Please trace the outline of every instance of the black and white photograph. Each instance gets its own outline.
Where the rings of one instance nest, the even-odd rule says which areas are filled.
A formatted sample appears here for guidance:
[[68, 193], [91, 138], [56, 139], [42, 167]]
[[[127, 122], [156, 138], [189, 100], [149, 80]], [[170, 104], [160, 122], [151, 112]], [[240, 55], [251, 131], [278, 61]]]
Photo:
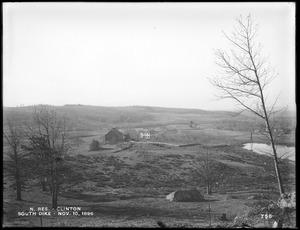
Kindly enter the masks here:
[[57, 228], [63, 227], [101, 228], [297, 228], [296, 209], [296, 2], [75, 2], [2, 2], [2, 41], [3, 177], [2, 228], [26, 227]]

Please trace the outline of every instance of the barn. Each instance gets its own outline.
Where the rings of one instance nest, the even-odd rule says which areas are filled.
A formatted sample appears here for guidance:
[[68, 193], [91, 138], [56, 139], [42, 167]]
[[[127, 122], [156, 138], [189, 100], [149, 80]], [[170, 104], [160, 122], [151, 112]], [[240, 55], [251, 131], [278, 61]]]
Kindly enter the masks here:
[[105, 136], [105, 142], [112, 143], [112, 144], [115, 143], [126, 141], [127, 141], [128, 137], [129, 136], [125, 135], [117, 129], [115, 128], [111, 129]]

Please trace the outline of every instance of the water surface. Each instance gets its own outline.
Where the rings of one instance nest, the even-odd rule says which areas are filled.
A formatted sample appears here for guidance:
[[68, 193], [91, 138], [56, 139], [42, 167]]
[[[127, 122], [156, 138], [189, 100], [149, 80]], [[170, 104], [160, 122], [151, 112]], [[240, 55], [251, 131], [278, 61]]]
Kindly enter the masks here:
[[[262, 154], [269, 154], [269, 156], [272, 152], [272, 148], [271, 145], [264, 144], [260, 143], [245, 143], [243, 147], [244, 149], [251, 150], [257, 153]], [[288, 158], [290, 160], [295, 161], [295, 147], [289, 147], [282, 145], [276, 145], [277, 152], [279, 157], [283, 156]]]

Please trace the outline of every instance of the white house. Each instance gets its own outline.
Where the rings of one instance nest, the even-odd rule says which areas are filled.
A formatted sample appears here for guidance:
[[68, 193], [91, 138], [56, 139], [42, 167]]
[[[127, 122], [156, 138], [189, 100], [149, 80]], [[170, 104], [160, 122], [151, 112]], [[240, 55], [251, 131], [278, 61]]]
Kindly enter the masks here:
[[148, 130], [144, 131], [141, 131], [139, 134], [140, 138], [143, 139], [150, 139], [154, 137], [155, 137], [156, 132], [153, 130]]

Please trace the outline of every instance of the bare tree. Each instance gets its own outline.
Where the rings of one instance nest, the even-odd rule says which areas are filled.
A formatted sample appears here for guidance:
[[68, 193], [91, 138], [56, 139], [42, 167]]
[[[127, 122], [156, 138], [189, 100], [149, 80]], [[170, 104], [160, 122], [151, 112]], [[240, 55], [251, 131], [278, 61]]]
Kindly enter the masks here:
[[206, 190], [208, 195], [210, 195], [212, 193], [212, 189], [216, 182], [218, 183], [218, 180], [221, 178], [220, 173], [217, 169], [217, 162], [211, 158], [211, 157], [208, 152], [205, 152], [202, 158], [197, 162], [196, 173], [198, 177], [199, 177], [205, 182], [206, 186]]
[[64, 175], [61, 171], [65, 172], [64, 159], [68, 152], [74, 139], [71, 135], [71, 127], [68, 123], [66, 118], [59, 116], [55, 110], [50, 110], [44, 106], [39, 106], [34, 110], [33, 117], [33, 123], [26, 125], [24, 132], [29, 142], [26, 148], [33, 158], [33, 164], [41, 178], [50, 182], [52, 198], [52, 207], [56, 209], [59, 190], [60, 185], [64, 182]]
[[7, 119], [7, 121], [8, 127], [3, 129], [3, 135], [9, 146], [9, 149], [7, 153], [8, 159], [4, 161], [4, 168], [6, 172], [10, 175], [12, 175], [15, 179], [17, 196], [16, 200], [22, 200], [21, 186], [23, 182], [25, 175], [24, 167], [23, 162], [24, 157], [26, 157], [26, 152], [21, 148], [22, 146], [22, 133], [20, 127], [17, 127], [13, 125], [9, 119]]
[[138, 139], [138, 135], [137, 131], [133, 128], [132, 127], [128, 127], [124, 129], [124, 133], [126, 137], [126, 139], [131, 140], [136, 140]]
[[278, 159], [274, 137], [274, 128], [271, 122], [271, 117], [283, 110], [281, 109], [276, 110], [276, 106], [277, 99], [270, 105], [265, 94], [267, 88], [276, 75], [273, 69], [268, 62], [268, 58], [263, 58], [261, 54], [262, 46], [254, 41], [257, 34], [258, 26], [254, 24], [250, 15], [244, 19], [240, 17], [236, 19], [237, 25], [231, 34], [223, 33], [233, 47], [228, 53], [221, 50], [216, 50], [216, 63], [220, 70], [220, 74], [215, 78], [211, 80], [212, 85], [220, 90], [220, 99], [232, 99], [238, 103], [245, 110], [249, 111], [262, 120], [265, 127], [265, 131], [271, 143], [272, 150], [272, 154], [274, 161], [275, 170], [280, 194], [284, 193], [284, 190], [278, 164]]

